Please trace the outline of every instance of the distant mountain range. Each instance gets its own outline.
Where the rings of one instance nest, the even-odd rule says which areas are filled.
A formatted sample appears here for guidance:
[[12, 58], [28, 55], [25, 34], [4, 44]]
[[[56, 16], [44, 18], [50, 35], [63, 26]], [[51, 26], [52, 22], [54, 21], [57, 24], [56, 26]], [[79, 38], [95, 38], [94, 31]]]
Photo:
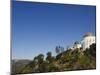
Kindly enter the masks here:
[[23, 67], [29, 63], [31, 62], [31, 60], [25, 59], [13, 59], [15, 60], [11, 60], [11, 65], [12, 63], [11, 69], [12, 67], [12, 73], [16, 73], [19, 69], [19, 68]]

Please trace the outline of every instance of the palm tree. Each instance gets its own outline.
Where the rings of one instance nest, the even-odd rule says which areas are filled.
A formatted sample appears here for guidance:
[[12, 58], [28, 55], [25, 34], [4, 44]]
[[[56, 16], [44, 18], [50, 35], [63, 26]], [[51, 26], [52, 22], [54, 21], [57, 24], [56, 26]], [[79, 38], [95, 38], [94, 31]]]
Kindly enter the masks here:
[[59, 50], [60, 46], [56, 46], [55, 50], [58, 55], [60, 52], [60, 48]]
[[64, 53], [64, 47], [60, 47], [62, 53], [63, 51]]

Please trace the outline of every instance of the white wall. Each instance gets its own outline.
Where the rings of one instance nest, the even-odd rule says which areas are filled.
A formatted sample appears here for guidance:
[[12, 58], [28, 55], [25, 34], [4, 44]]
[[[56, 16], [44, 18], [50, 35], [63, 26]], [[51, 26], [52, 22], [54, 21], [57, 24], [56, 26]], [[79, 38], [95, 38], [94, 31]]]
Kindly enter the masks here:
[[79, 48], [81, 48], [81, 44], [75, 44], [74, 47], [74, 49]]
[[90, 44], [91, 46], [94, 42], [95, 44], [95, 36], [88, 36], [84, 38], [83, 37], [82, 44], [83, 50], [85, 50], [85, 49], [90, 47]]

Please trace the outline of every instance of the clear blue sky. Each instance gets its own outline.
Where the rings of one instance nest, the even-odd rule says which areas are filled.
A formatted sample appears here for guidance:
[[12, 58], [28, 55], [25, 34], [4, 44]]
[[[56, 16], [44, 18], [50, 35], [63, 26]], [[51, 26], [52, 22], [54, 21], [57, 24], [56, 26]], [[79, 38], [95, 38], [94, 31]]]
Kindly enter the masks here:
[[88, 6], [76, 5], [58, 4], [39, 3], [35, 2], [23, 2], [13, 1], [12, 6], [12, 58], [15, 59], [33, 59], [35, 55], [36, 56], [41, 53], [45, 55], [48, 51], [52, 52], [53, 55], [56, 55], [55, 50], [55, 46], [60, 45], [64, 47], [65, 48], [68, 46], [72, 46], [75, 41], [79, 41], [81, 40], [83, 35], [87, 32], [91, 32], [95, 34], [95, 15], [96, 11], [95, 6]]

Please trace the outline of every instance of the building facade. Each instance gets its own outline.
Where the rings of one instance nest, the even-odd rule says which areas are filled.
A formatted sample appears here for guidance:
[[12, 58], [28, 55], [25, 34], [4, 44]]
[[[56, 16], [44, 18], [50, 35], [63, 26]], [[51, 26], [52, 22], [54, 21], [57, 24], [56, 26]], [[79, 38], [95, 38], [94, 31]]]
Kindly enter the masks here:
[[86, 33], [83, 37], [83, 38], [81, 42], [83, 50], [85, 50], [85, 49], [90, 47], [90, 44], [91, 46], [94, 42], [95, 44], [95, 36], [91, 33]]
[[81, 48], [81, 45], [77, 40], [74, 44], [73, 48], [76, 49], [77, 48]]

